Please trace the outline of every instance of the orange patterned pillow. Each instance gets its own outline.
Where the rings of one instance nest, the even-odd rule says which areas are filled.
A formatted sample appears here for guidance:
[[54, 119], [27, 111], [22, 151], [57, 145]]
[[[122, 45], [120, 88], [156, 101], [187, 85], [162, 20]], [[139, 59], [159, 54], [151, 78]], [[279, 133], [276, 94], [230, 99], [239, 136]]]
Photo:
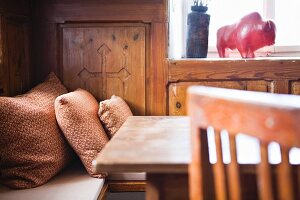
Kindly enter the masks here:
[[57, 124], [55, 116], [54, 104], [55, 98], [67, 91], [54, 74], [51, 73], [45, 82], [37, 86], [24, 95], [13, 97], [0, 97], [0, 131], [1, 135], [0, 144], [0, 182], [12, 188], [30, 188], [38, 186], [46, 182], [68, 164], [72, 157], [72, 150], [66, 141]]
[[110, 99], [100, 102], [100, 106], [98, 114], [102, 123], [103, 123], [106, 130], [110, 138], [115, 134], [126, 120], [128, 117], [133, 115], [129, 107], [124, 100], [120, 97], [113, 95]]
[[60, 127], [68, 141], [82, 161], [89, 174], [95, 177], [104, 177], [106, 174], [94, 174], [92, 170], [92, 162], [108, 141], [107, 135], [106, 134], [97, 115], [98, 108], [99, 108], [97, 100], [88, 92], [82, 89], [77, 89], [76, 91], [65, 94], [58, 97], [55, 101], [55, 110], [57, 121]]

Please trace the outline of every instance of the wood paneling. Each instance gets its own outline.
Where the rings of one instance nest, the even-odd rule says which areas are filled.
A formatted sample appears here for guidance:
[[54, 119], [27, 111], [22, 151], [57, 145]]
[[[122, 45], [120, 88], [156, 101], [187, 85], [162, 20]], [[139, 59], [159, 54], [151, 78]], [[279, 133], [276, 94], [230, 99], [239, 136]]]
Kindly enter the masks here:
[[13, 96], [24, 92], [29, 89], [30, 85], [30, 77], [29, 40], [29, 23], [23, 19], [23, 20], [20, 19], [1, 17], [1, 67], [1, 75], [0, 76], [2, 84], [2, 95], [9, 96]]
[[29, 89], [29, 72], [30, 68], [29, 63], [29, 58], [28, 51], [29, 53], [28, 44], [28, 28], [25, 23], [7, 20], [6, 26], [7, 30], [6, 36], [7, 44], [7, 59], [9, 71], [10, 87], [9, 85], [10, 95], [16, 95], [21, 93]]
[[[45, 0], [41, 1], [35, 0], [33, 8], [34, 28], [34, 55], [35, 59], [34, 68], [34, 80], [36, 84], [41, 81], [49, 72], [53, 71], [59, 75], [62, 67], [60, 59], [62, 54], [60, 50], [59, 29], [62, 24], [85, 24], [88, 26], [92, 23], [97, 23], [108, 24], [115, 23], [120, 24], [129, 23], [142, 24], [146, 27], [145, 38], [145, 70], [144, 78], [147, 86], [143, 94], [132, 91], [136, 99], [142, 97], [143, 102], [145, 93], [145, 112], [136, 114], [157, 115], [166, 115], [166, 102], [167, 68], [168, 66], [166, 60], [167, 56], [168, 12], [167, 4], [168, 0], [112, 0], [110, 1], [102, 0]], [[115, 78], [113, 78], [114, 84], [113, 88], [122, 90], [122, 85], [115, 82]], [[115, 57], [114, 61], [116, 63], [119, 57]], [[111, 82], [111, 78], [107, 78], [107, 82]], [[131, 86], [125, 89], [132, 90]], [[104, 87], [108, 91], [110, 88]], [[136, 110], [140, 110], [139, 106]], [[132, 89], [135, 90], [136, 86]]]
[[97, 24], [79, 24], [75, 25], [62, 25], [62, 54], [63, 59], [62, 66], [62, 75], [64, 85], [71, 91], [80, 87], [88, 90], [99, 100], [107, 99], [114, 95], [118, 95], [126, 100], [135, 115], [145, 115], [145, 41], [146, 29], [145, 25], [131, 24], [103, 24], [105, 25]]
[[30, 88], [31, 84], [30, 76], [31, 72], [30, 63], [30, 35], [31, 23], [30, 19], [31, 5], [31, 0], [15, 0], [5, 1], [0, 0], [0, 96], [13, 96], [24, 92]]
[[155, 22], [166, 22], [168, 17], [167, 10], [167, 1], [165, 0], [96, 0], [46, 0], [40, 1], [36, 0], [36, 4], [35, 15], [40, 17], [36, 20], [41, 20], [50, 22], [61, 23], [68, 21], [114, 21], [132, 21]]
[[150, 66], [147, 72], [147, 115], [166, 115], [166, 102], [167, 94], [166, 96], [167, 90], [166, 92], [167, 84], [167, 64], [166, 60], [167, 54], [166, 52], [167, 48], [167, 23], [153, 23], [151, 31], [151, 43], [150, 62]]
[[29, 17], [31, 14], [31, 0], [0, 0], [0, 12], [7, 17]]
[[300, 81], [292, 81], [291, 84], [291, 94], [293, 94], [300, 95]]
[[275, 80], [271, 82], [270, 88], [270, 92], [273, 93], [289, 94], [290, 92], [290, 81], [288, 80]]
[[267, 92], [270, 84], [270, 82], [264, 81], [242, 81], [236, 80], [238, 81], [210, 81], [188, 82], [184, 82], [174, 83], [170, 84], [169, 89], [169, 115], [186, 115], [186, 100], [187, 88], [190, 86], [194, 85], [198, 85], [216, 87], [232, 89], [247, 90], [256, 91]]
[[270, 80], [298, 80], [300, 77], [300, 58], [259, 58], [255, 59], [218, 59], [188, 60], [176, 60], [174, 61], [170, 60], [169, 65], [169, 78], [168, 78], [170, 82], [186, 81], [209, 80], [235, 80], [239, 79]]
[[185, 60], [169, 61], [169, 76], [168, 111], [169, 115], [186, 115], [186, 110], [185, 102], [186, 100], [186, 91], [189, 86], [194, 85], [200, 85], [225, 88], [276, 93], [289, 94], [300, 94], [300, 86], [299, 82], [300, 78], [300, 58], [272, 58], [268, 59], [258, 59], [236, 60], [228, 59], [216, 60], [212, 59], [194, 60]]

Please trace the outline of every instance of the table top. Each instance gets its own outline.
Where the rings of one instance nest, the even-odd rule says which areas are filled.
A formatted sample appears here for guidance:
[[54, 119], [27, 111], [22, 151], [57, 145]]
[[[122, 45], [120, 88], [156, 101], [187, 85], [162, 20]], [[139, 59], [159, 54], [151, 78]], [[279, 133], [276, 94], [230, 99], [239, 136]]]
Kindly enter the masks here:
[[191, 158], [190, 135], [190, 123], [188, 117], [156, 116], [134, 116], [128, 118], [121, 128], [98, 155], [93, 162], [94, 170], [98, 172], [137, 172], [160, 173], [168, 172], [171, 173], [187, 173], [188, 168]]

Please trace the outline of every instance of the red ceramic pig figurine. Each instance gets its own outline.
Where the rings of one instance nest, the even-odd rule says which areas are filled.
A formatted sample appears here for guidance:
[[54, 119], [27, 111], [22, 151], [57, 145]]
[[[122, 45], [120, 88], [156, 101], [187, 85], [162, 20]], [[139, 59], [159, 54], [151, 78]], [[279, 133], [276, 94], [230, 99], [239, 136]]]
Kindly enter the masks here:
[[273, 21], [263, 21], [259, 13], [253, 12], [243, 17], [238, 23], [222, 27], [218, 29], [217, 34], [217, 46], [218, 52], [220, 57], [228, 57], [225, 50], [228, 48], [232, 50], [237, 48], [243, 58], [254, 58], [255, 56], [254, 51], [265, 46], [273, 45], [275, 42], [275, 37], [276, 27]]

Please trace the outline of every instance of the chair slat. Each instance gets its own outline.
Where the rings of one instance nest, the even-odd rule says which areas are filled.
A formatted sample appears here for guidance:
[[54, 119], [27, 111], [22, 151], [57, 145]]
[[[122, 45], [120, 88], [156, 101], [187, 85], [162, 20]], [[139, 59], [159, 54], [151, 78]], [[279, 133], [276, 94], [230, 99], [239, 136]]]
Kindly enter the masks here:
[[200, 131], [201, 133], [200, 134], [201, 155], [202, 153], [201, 158], [202, 174], [202, 178], [203, 186], [202, 188], [203, 192], [203, 198], [206, 199], [211, 199], [215, 196], [214, 191], [213, 174], [212, 167], [209, 160], [209, 153], [208, 140], [207, 131], [206, 129], [202, 129]]
[[193, 174], [193, 176], [189, 176], [189, 181], [190, 199], [197, 200], [203, 200], [204, 197], [203, 192], [203, 180], [202, 167], [201, 162], [203, 153], [200, 151], [202, 151], [201, 144], [202, 140], [201, 139], [201, 132], [204, 132], [202, 128], [201, 131], [198, 127], [192, 126], [191, 129], [192, 133], [191, 137], [192, 145], [192, 161], [190, 165], [189, 166], [189, 174]]
[[241, 199], [240, 182], [240, 176], [239, 169], [237, 161], [237, 156], [235, 136], [231, 135], [229, 135], [230, 152], [231, 160], [231, 161], [228, 166], [228, 175], [229, 193], [229, 198], [232, 200], [237, 200]]
[[272, 189], [272, 185], [271, 172], [270, 165], [268, 159], [268, 144], [264, 143], [260, 143], [261, 160], [260, 164], [257, 165], [257, 173], [258, 177], [257, 178], [257, 182], [260, 200], [272, 200], [274, 199]]
[[298, 166], [295, 166], [296, 170], [296, 176], [297, 174], [296, 181], [296, 191], [297, 191], [296, 195], [296, 199], [300, 199], [300, 165], [296, 165]]
[[216, 150], [217, 160], [216, 164], [213, 165], [214, 177], [215, 182], [216, 198], [218, 200], [226, 200], [227, 198], [226, 186], [225, 171], [225, 166], [223, 162], [222, 150], [221, 139], [220, 131], [215, 131], [215, 140]]
[[289, 151], [287, 148], [283, 147], [281, 147], [281, 158], [282, 160], [278, 167], [278, 183], [279, 199], [284, 200], [293, 200], [294, 198], [293, 187], [291, 175], [291, 166], [289, 163]]

